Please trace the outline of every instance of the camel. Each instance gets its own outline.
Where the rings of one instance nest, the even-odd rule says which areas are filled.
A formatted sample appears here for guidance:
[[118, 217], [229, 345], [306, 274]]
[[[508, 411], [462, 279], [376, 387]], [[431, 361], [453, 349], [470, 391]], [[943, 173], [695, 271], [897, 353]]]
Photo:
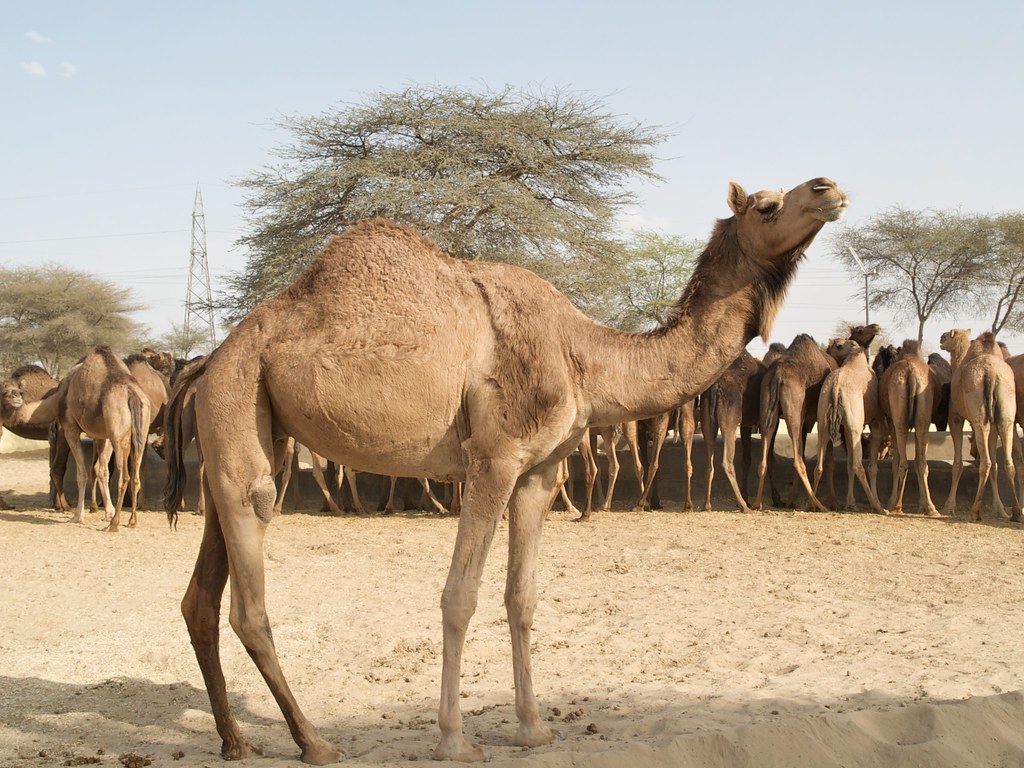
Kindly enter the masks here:
[[949, 424], [954, 453], [950, 492], [943, 509], [944, 514], [955, 514], [957, 486], [962, 472], [963, 421], [970, 421], [975, 440], [979, 468], [978, 489], [968, 515], [969, 519], [980, 520], [985, 485], [991, 473], [994, 511], [1005, 518], [1005, 510], [1000, 495], [997, 476], [993, 469], [997, 437], [1003, 448], [1005, 470], [1010, 487], [1012, 511], [1010, 517], [1015, 523], [1023, 520], [1017, 492], [1013, 456], [1013, 436], [1016, 413], [1015, 389], [1013, 372], [991, 332], [982, 333], [973, 343], [969, 338], [970, 330], [957, 328], [946, 331], [940, 338], [940, 347], [950, 353], [952, 373]]
[[[54, 428], [59, 400], [56, 396], [59, 382], [37, 364], [18, 367], [7, 380], [0, 382], [0, 434], [4, 428], [25, 439], [48, 441], [51, 484], [51, 503], [56, 511], [65, 511], [69, 509], [63, 490], [63, 482], [69, 454], [69, 447], [61, 432]], [[0, 497], [0, 509], [11, 509], [9, 505]], [[48, 398], [53, 398], [47, 403], [42, 402]]]
[[[808, 495], [810, 507], [818, 511], [827, 511], [817, 498], [808, 478], [804, 453], [805, 440], [816, 419], [818, 397], [824, 379], [836, 366], [835, 360], [820, 349], [814, 339], [806, 334], [799, 334], [783, 354], [770, 365], [761, 382], [760, 403], [760, 429], [762, 437], [762, 453], [759, 469], [758, 489], [753, 508], [761, 510], [765, 476], [769, 470], [769, 459], [773, 452], [780, 416], [784, 419], [792, 442], [795, 476], [791, 485], [789, 506], [793, 505], [796, 478], [801, 481]], [[773, 503], [780, 504], [776, 498], [773, 485]]]
[[[821, 389], [817, 406], [818, 440], [818, 453], [813, 487], [816, 493], [824, 470], [826, 455], [830, 447], [845, 446], [848, 476], [846, 510], [855, 510], [854, 477], [859, 481], [873, 510], [880, 514], [886, 514], [877, 497], [874, 483], [877, 449], [883, 428], [878, 399], [878, 381], [868, 364], [865, 348], [851, 338], [838, 344], [834, 350], [830, 343], [830, 353], [840, 366], [827, 375]], [[871, 441], [868, 452], [868, 460], [872, 467], [872, 482], [868, 482], [863, 463], [862, 437], [865, 426], [871, 427]], [[834, 503], [835, 495], [830, 481], [830, 490]]]
[[[465, 738], [459, 702], [463, 645], [477, 601], [485, 559], [502, 516], [507, 512], [508, 550], [505, 602], [510, 630], [517, 730], [511, 741], [520, 746], [548, 745], [556, 735], [541, 717], [532, 679], [531, 632], [537, 601], [536, 567], [544, 514], [555, 491], [560, 460], [575, 450], [587, 428], [654, 416], [699, 395], [757, 334], [767, 337], [802, 256], [826, 222], [839, 220], [849, 201], [833, 181], [819, 177], [785, 192], [748, 193], [732, 182], [727, 199], [733, 215], [718, 222], [667, 325], [649, 333], [629, 334], [593, 322], [535, 273], [506, 264], [455, 260], [412, 229], [379, 218], [357, 223], [333, 238], [292, 286], [252, 310], [195, 373], [197, 423], [207, 465], [208, 510], [196, 565], [181, 607], [210, 698], [224, 758], [237, 759], [254, 754], [230, 709], [219, 651], [219, 603], [230, 578], [230, 623], [275, 696], [305, 763], [324, 764], [338, 760], [339, 751], [321, 737], [302, 712], [281, 670], [266, 613], [263, 544], [276, 493], [273, 476], [288, 435], [340, 464], [378, 473], [464, 481], [465, 489], [451, 564], [441, 600], [443, 640], [437, 760], [480, 761], [485, 752]], [[177, 511], [185, 473], [170, 429], [166, 506], [171, 519]]]
[[907, 435], [912, 428], [915, 434], [915, 467], [919, 491], [919, 511], [933, 517], [940, 516], [931, 498], [928, 482], [927, 446], [929, 429], [937, 387], [935, 377], [920, 354], [916, 340], [905, 340], [900, 348], [896, 360], [884, 370], [879, 379], [879, 403], [886, 422], [886, 428], [892, 437], [892, 489], [887, 507], [894, 513], [901, 515], [908, 472]]
[[[94, 440], [93, 446], [106, 512], [110, 519], [107, 531], [116, 532], [119, 527], [121, 509], [127, 489], [131, 484], [132, 506], [129, 527], [136, 528], [138, 498], [141, 482], [140, 469], [147, 431], [151, 418], [149, 399], [123, 362], [113, 354], [109, 347], [101, 346], [88, 355], [67, 374], [60, 387], [59, 422], [76, 464], [79, 498], [72, 522], [84, 522], [84, 501], [89, 474], [79, 436], [83, 432]], [[107, 467], [111, 449], [114, 453], [118, 474], [117, 504], [111, 504], [107, 474]]]
[[[746, 499], [746, 489], [751, 460], [751, 431], [758, 426], [761, 381], [767, 368], [763, 363], [744, 350], [714, 384], [700, 395], [700, 424], [707, 455], [705, 511], [711, 511], [712, 484], [714, 475], [714, 454], [717, 432], [721, 430], [723, 441], [722, 468], [729, 482], [741, 511], [747, 513], [751, 511]], [[741, 433], [741, 460], [740, 481], [737, 481], [734, 461], [735, 457], [737, 433]]]

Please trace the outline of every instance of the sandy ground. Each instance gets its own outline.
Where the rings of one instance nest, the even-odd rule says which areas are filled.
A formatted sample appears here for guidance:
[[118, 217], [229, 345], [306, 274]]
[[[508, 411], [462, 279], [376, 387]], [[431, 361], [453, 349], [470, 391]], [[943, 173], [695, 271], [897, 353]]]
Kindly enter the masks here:
[[[1024, 766], [1024, 625], [1021, 527], [988, 519], [983, 523], [860, 514], [669, 512], [640, 515], [622, 511], [597, 517], [593, 525], [574, 525], [568, 513], [554, 512], [545, 529], [533, 660], [540, 707], [564, 737], [549, 747], [525, 750], [508, 745], [515, 728], [509, 640], [502, 602], [506, 541], [504, 527], [496, 538], [466, 648], [463, 684], [467, 734], [484, 743], [499, 766]], [[220, 743], [178, 605], [190, 575], [201, 534], [201, 519], [186, 513], [172, 534], [161, 511], [143, 512], [139, 529], [106, 534], [96, 514], [80, 526], [45, 508], [46, 467], [40, 454], [0, 456], [0, 489], [18, 509], [0, 515], [0, 766], [103, 765], [218, 766]], [[419, 513], [337, 519], [309, 512], [285, 514], [272, 524], [267, 546], [268, 607], [284, 669], [305, 712], [354, 765], [399, 765], [427, 759], [436, 742], [441, 640], [439, 601], [457, 521]], [[265, 768], [296, 764], [297, 751], [269, 691], [225, 621], [222, 648], [231, 699], [246, 736], [267, 753], [244, 763]]]

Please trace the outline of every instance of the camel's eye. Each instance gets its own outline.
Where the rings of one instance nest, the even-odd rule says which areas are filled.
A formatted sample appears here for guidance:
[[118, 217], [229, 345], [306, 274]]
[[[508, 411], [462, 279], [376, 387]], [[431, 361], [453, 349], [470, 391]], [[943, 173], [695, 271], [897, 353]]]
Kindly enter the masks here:
[[773, 201], [762, 201], [756, 205], [758, 211], [766, 218], [771, 218], [777, 213], [779, 206], [777, 202]]

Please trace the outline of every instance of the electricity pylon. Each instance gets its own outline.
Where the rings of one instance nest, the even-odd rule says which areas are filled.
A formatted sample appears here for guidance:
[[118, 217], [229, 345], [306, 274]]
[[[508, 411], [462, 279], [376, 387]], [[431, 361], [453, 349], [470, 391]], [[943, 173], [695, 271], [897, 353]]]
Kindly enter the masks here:
[[216, 338], [212, 307], [212, 299], [207, 252], [205, 216], [200, 188], [197, 184], [192, 220], [192, 234], [189, 273], [184, 326], [184, 339], [191, 339], [193, 334], [200, 338], [208, 338], [211, 352], [216, 346]]

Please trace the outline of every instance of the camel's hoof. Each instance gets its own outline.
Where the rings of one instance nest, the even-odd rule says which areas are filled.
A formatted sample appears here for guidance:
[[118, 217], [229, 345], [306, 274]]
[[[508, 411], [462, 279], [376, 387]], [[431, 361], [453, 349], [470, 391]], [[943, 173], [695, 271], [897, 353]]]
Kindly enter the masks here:
[[231, 743], [224, 741], [222, 746], [221, 755], [224, 760], [232, 761], [245, 759], [250, 757], [263, 755], [262, 749], [251, 744], [243, 740], [237, 743]]
[[520, 725], [517, 733], [513, 740], [513, 745], [524, 747], [535, 747], [547, 745], [562, 737], [560, 733], [539, 723], [529, 727]]
[[119, 525], [109, 524], [105, 530], [107, 532], [115, 533], [119, 531]]
[[481, 762], [490, 758], [480, 746], [474, 743], [467, 741], [460, 735], [449, 737], [443, 736], [441, 741], [434, 751], [433, 757], [437, 760], [450, 760], [458, 762]]
[[320, 740], [318, 742], [308, 747], [302, 751], [301, 758], [302, 762], [312, 765], [326, 765], [338, 762], [343, 756], [341, 752], [328, 742]]
[[929, 517], [934, 518], [942, 518], [944, 515], [934, 508], [932, 508], [925, 510], [925, 514]]
[[67, 521], [70, 523], [76, 523], [80, 524], [84, 523], [84, 515], [74, 515]]
[[573, 522], [584, 522], [582, 523], [590, 522], [592, 518], [592, 514], [580, 514], [580, 516], [574, 519]]

